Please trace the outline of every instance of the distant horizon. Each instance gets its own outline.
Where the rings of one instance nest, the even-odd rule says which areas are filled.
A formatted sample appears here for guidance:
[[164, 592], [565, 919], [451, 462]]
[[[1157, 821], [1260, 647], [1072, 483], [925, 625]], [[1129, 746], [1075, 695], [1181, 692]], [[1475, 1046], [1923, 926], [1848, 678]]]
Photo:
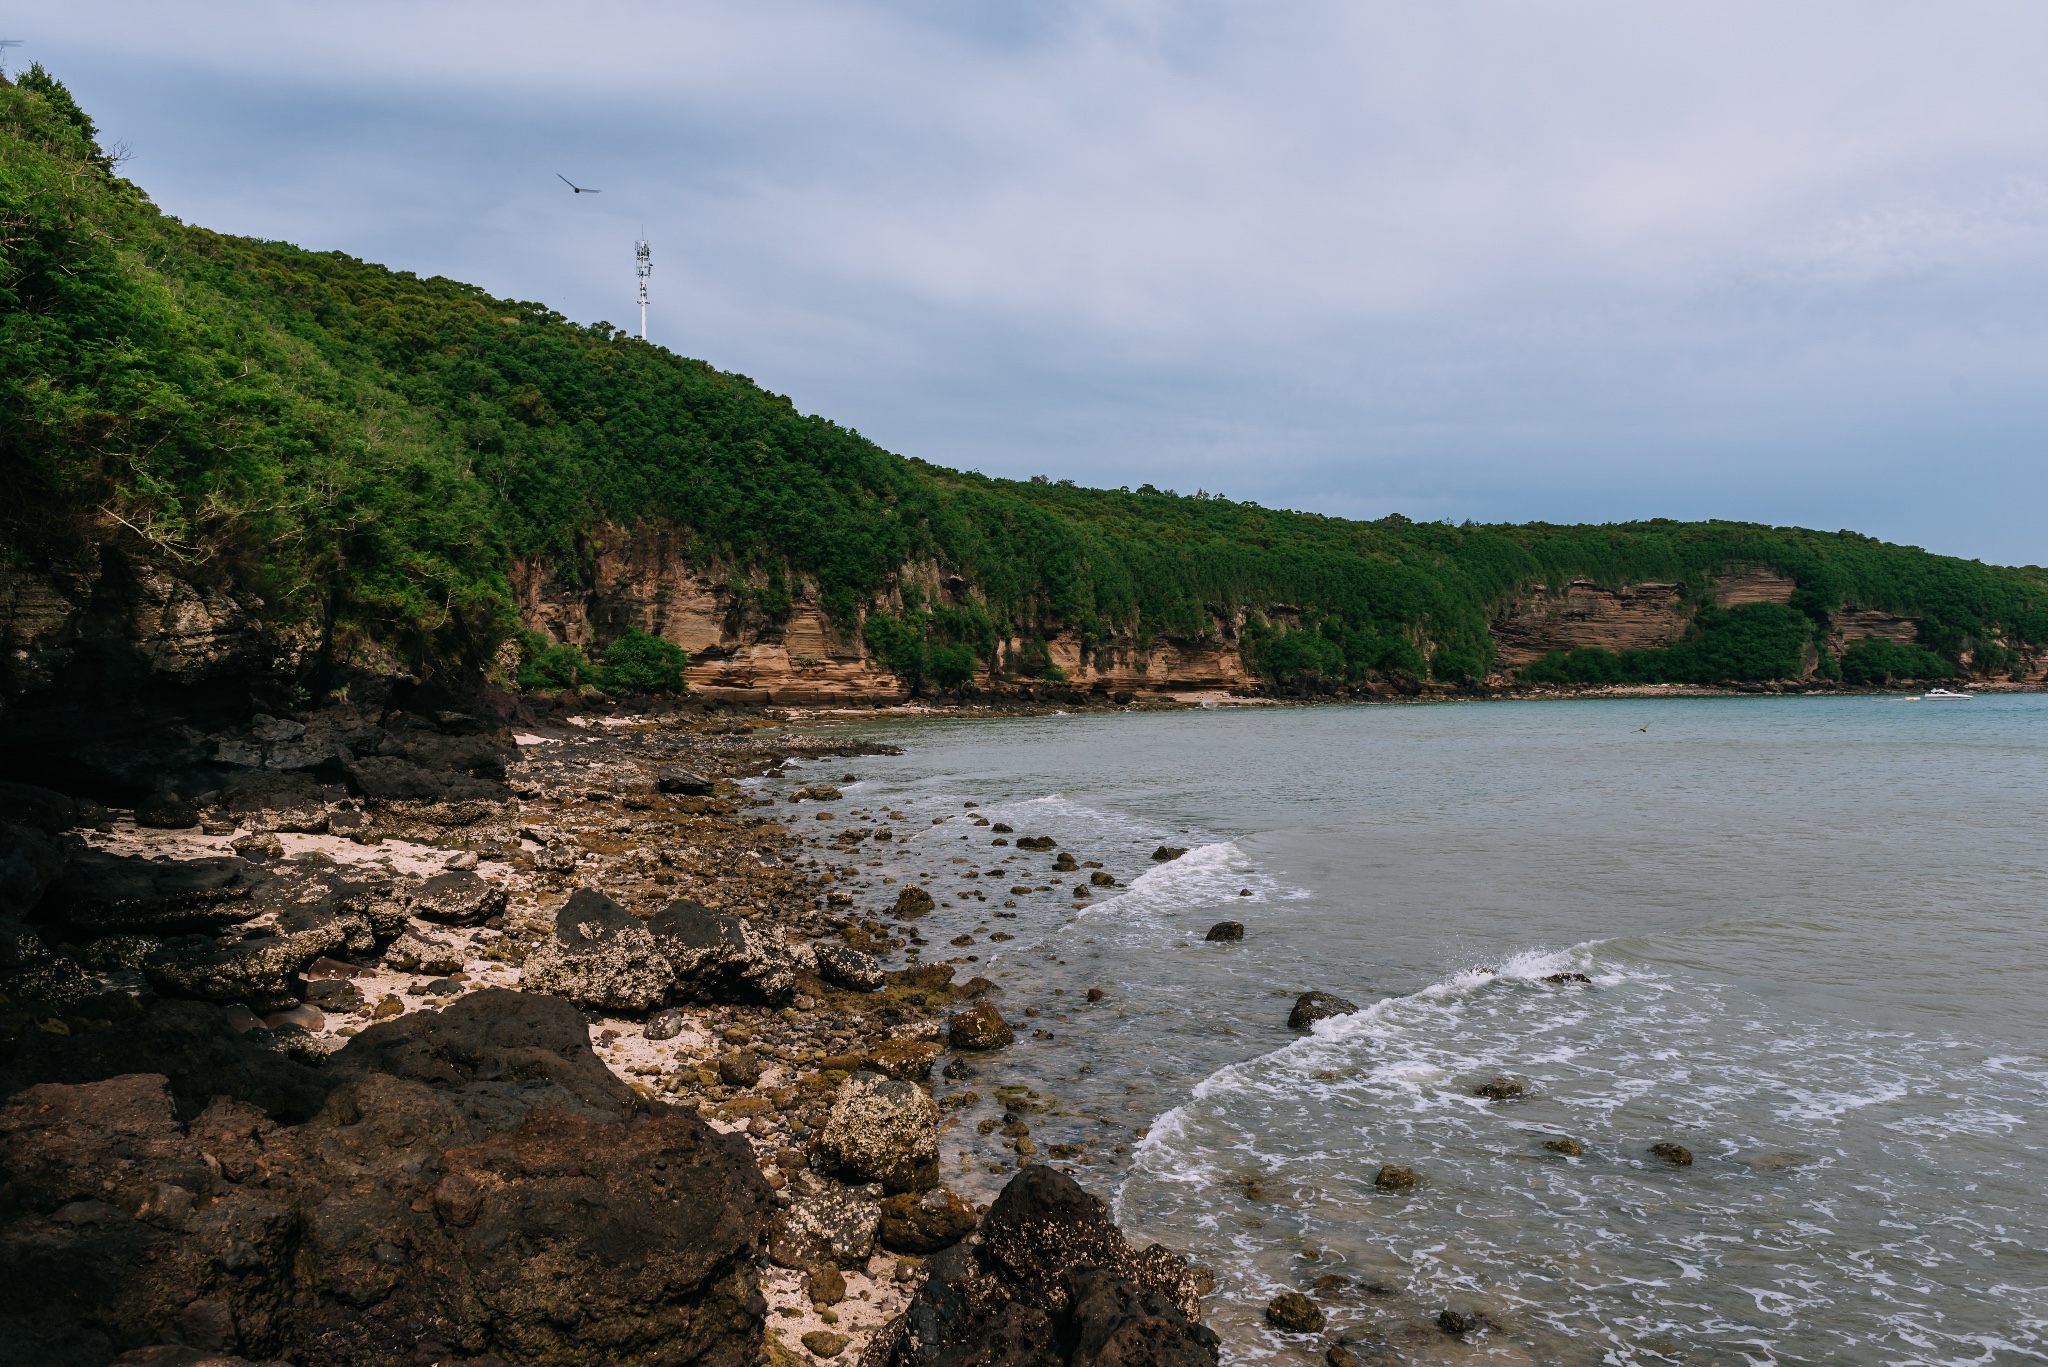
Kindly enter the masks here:
[[1223, 490], [1236, 499], [1350, 519], [1573, 524], [1669, 519], [1842, 529], [1998, 565], [2048, 563], [2048, 392], [2048, 99], [2027, 58], [2048, 36], [2048, 14], [2010, 3], [1639, 9], [1602, 0], [1540, 11], [1304, 3], [1250, 17], [1222, 4], [1081, 0], [1027, 13], [925, 3], [789, 4], [771, 15], [725, 0], [658, 12], [608, 0], [576, 13], [532, 3], [282, 9], [245, 0], [84, 0], [8, 25], [10, 71], [37, 61], [70, 87], [158, 205], [190, 223], [451, 278], [637, 332], [632, 241], [652, 242], [650, 340], [759, 382], [907, 457], [1004, 478]]

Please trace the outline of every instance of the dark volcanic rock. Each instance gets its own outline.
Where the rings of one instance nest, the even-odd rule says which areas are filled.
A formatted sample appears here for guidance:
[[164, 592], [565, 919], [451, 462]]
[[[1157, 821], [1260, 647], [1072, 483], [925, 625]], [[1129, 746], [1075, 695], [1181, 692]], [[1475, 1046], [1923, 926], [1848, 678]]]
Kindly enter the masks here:
[[1693, 1155], [1687, 1147], [1674, 1142], [1661, 1142], [1652, 1146], [1649, 1151], [1652, 1155], [1673, 1166], [1689, 1166], [1694, 1162]]
[[[556, 1054], [582, 1022], [564, 1003], [485, 992], [364, 1052], [355, 1062], [397, 1066], [348, 1073], [315, 1120], [281, 1128], [253, 1108], [223, 1099], [182, 1125], [161, 1077], [143, 1074], [80, 1085], [34, 1086], [0, 1110], [0, 1158], [14, 1185], [0, 1228], [0, 1317], [35, 1315], [120, 1344], [207, 1340], [214, 1351], [346, 1366], [447, 1359], [453, 1349], [426, 1350], [427, 1339], [513, 1362], [623, 1361], [751, 1367], [763, 1332], [753, 1261], [767, 1230], [770, 1195], [745, 1145], [682, 1111], [621, 1103], [610, 1117], [556, 1104], [563, 1087], [523, 1076], [536, 1051], [580, 1070]], [[605, 1070], [582, 1044], [588, 1068]]]
[[712, 780], [678, 766], [662, 766], [658, 772], [657, 786], [661, 792], [693, 796], [712, 796], [716, 788]]
[[645, 1011], [663, 1002], [673, 980], [672, 968], [645, 925], [611, 899], [591, 889], [575, 892], [557, 914], [554, 935], [526, 957], [521, 980], [526, 990], [562, 996], [581, 1005], [626, 1011]]
[[1473, 1088], [1473, 1095], [1496, 1101], [1504, 1101], [1522, 1098], [1527, 1094], [1527, 1087], [1517, 1079], [1504, 1076], [1498, 1076]]
[[0, 1091], [11, 1092], [39, 1083], [80, 1084], [136, 1071], [165, 1076], [180, 1119], [195, 1118], [216, 1095], [249, 1104], [280, 1123], [300, 1123], [318, 1113], [335, 1078], [288, 1059], [236, 1030], [221, 1007], [201, 1002], [152, 1000], [134, 1017], [99, 1031], [68, 1037], [27, 1031], [0, 1077]]
[[1178, 859], [1187, 853], [1187, 848], [1162, 845], [1154, 850], [1151, 857], [1154, 861], [1167, 862]]
[[929, 1277], [905, 1312], [877, 1333], [862, 1367], [966, 1367], [970, 1362], [1025, 1367], [1211, 1367], [1218, 1362], [1218, 1336], [1193, 1319], [1198, 1304], [1194, 1277], [1184, 1260], [1156, 1246], [1138, 1251], [1108, 1219], [1105, 1207], [1070, 1179], [1043, 1166], [1031, 1166], [1012, 1179], [984, 1218], [980, 1245], [956, 1244], [928, 1261]]
[[883, 972], [874, 957], [852, 947], [821, 941], [812, 946], [820, 977], [833, 985], [852, 991], [871, 992], [884, 984]]
[[27, 916], [41, 903], [47, 890], [61, 878], [65, 867], [65, 856], [57, 843], [35, 825], [0, 821], [0, 916]]
[[1285, 1292], [1273, 1299], [1266, 1308], [1264, 1314], [1266, 1320], [1277, 1328], [1289, 1333], [1316, 1333], [1324, 1327], [1325, 1319], [1323, 1311], [1308, 1297], [1298, 1292]]
[[319, 832], [329, 829], [323, 789], [310, 775], [259, 770], [236, 776], [221, 789], [220, 805], [230, 817], [264, 831]]
[[1243, 923], [1234, 921], [1222, 921], [1209, 928], [1204, 940], [1211, 942], [1238, 942], [1244, 940], [1245, 930]]
[[166, 829], [187, 829], [199, 823], [198, 811], [192, 803], [174, 792], [160, 791], [151, 794], [138, 802], [134, 810], [134, 819], [138, 826]]
[[978, 1219], [975, 1209], [944, 1186], [921, 1192], [903, 1192], [885, 1199], [880, 1206], [879, 1240], [886, 1249], [920, 1255], [929, 1254], [956, 1243], [973, 1231]]
[[258, 867], [240, 858], [213, 858], [163, 862], [84, 849], [73, 855], [58, 886], [50, 894], [63, 918], [88, 933], [99, 934], [129, 930], [164, 932], [217, 927], [248, 919], [258, 913], [248, 900], [268, 876]]
[[62, 793], [34, 785], [0, 781], [0, 822], [28, 826], [49, 835], [55, 835], [80, 823], [78, 804]]
[[724, 1003], [763, 1002], [779, 1006], [791, 1000], [796, 992], [796, 964], [780, 936], [771, 934], [738, 917], [713, 912], [694, 901], [673, 900], [647, 920], [647, 929], [673, 972], [676, 992], [681, 999]]
[[1289, 1015], [1287, 1025], [1294, 1029], [1306, 1029], [1316, 1020], [1354, 1013], [1359, 1009], [1356, 1004], [1335, 995], [1318, 991], [1300, 993]]
[[478, 924], [504, 911], [507, 901], [506, 891], [468, 870], [438, 874], [429, 878], [414, 898], [414, 912], [422, 918], [447, 924], [466, 925]]

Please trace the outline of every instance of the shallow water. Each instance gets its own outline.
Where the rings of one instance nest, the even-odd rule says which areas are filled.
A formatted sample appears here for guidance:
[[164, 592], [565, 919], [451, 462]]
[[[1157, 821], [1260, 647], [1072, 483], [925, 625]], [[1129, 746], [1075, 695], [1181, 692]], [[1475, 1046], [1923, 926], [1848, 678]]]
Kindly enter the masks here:
[[[1027, 1115], [1042, 1159], [1049, 1144], [1135, 1228], [1216, 1268], [1210, 1314], [1231, 1362], [1316, 1361], [1331, 1338], [1360, 1334], [1413, 1361], [1975, 1363], [2048, 1361], [2048, 1009], [2044, 1009], [2048, 699], [2028, 694], [1937, 705], [1886, 698], [1657, 700], [1340, 707], [861, 724], [908, 753], [864, 760], [844, 808], [903, 810], [902, 840], [864, 856], [863, 909], [885, 906], [894, 878], [918, 877], [947, 903], [921, 923], [931, 957], [974, 954], [1024, 1038], [943, 1086], [985, 1096], [948, 1137], [949, 1181], [985, 1193], [1004, 1181], [974, 1130], [1000, 1083], [1030, 1086], [1049, 1110]], [[1121, 880], [1074, 907], [1073, 882], [968, 823], [964, 801], [1024, 834], [1046, 834]], [[1258, 1315], [1271, 1295], [1333, 1274], [1351, 1286], [1324, 1293], [1331, 1331], [1314, 1339], [1277, 1334]], [[1283, 1026], [1294, 994], [1314, 987], [1366, 1008], [1300, 1034]], [[1479, 1310], [1495, 1327], [1461, 1342], [1432, 1327], [1447, 1304]], [[1491, 1103], [1471, 1088], [1498, 1074], [1526, 1083], [1526, 1099]], [[1393, 1195], [1372, 1186], [1381, 1163], [1413, 1167], [1420, 1185]], [[1243, 944], [1205, 944], [1201, 934], [1225, 916], [1247, 924]], [[1693, 1165], [1676, 1169], [1646, 1151], [1663, 1140], [1690, 1147]], [[1163, 840], [1192, 850], [1168, 865], [1148, 859]], [[1560, 1136], [1585, 1145], [1576, 1159], [1543, 1148]]]

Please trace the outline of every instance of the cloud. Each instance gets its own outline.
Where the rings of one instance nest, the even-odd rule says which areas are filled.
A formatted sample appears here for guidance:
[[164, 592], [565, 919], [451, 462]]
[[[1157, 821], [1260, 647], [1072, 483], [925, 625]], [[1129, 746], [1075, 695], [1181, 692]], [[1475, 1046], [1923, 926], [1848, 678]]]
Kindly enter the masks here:
[[[135, 155], [129, 169], [172, 211], [211, 226], [335, 248], [622, 323], [632, 310], [630, 243], [644, 226], [656, 249], [654, 338], [745, 373], [910, 455], [997, 472], [1195, 486], [1333, 512], [1503, 519], [1714, 515], [1849, 526], [1985, 558], [2041, 562], [2041, 463], [2048, 95], [2034, 68], [2048, 13], [2015, 3], [1407, 4], [922, 3], [262, 4], [73, 1], [15, 25]], [[558, 169], [605, 194], [567, 196]]]

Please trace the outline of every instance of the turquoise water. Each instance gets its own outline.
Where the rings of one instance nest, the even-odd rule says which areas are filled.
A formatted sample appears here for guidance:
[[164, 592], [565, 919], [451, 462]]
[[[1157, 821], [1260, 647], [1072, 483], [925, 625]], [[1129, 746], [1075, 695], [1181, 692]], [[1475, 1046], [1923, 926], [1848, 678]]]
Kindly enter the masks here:
[[[1217, 1270], [1210, 1313], [1231, 1362], [1310, 1362], [1336, 1337], [1358, 1337], [1389, 1361], [1974, 1363], [2048, 1360], [2048, 916], [2047, 698], [2018, 694], [1943, 705], [1864, 696], [1337, 707], [862, 724], [908, 753], [862, 761], [845, 812], [902, 811], [901, 840], [858, 861], [861, 905], [878, 910], [913, 876], [948, 903], [919, 924], [927, 957], [958, 956], [999, 982], [1020, 1043], [941, 1086], [983, 1094], [947, 1137], [949, 1181], [986, 1195], [1015, 1160], [977, 1132], [1000, 1083], [1032, 1086], [1051, 1111], [1025, 1115], [1038, 1148], [1115, 1202], [1121, 1220]], [[1070, 875], [968, 823], [966, 803], [1025, 834], [1047, 834], [1120, 880], [1075, 908]], [[1314, 1339], [1277, 1334], [1258, 1313], [1273, 1294], [1326, 1279], [1330, 1330]], [[1283, 1025], [1294, 994], [1331, 990], [1364, 1008], [1300, 1034]], [[1478, 1311], [1491, 1327], [1459, 1341], [1433, 1325], [1447, 1305]], [[1530, 1095], [1504, 1104], [1471, 1093], [1496, 1074], [1521, 1079]], [[1392, 1195], [1372, 1186], [1382, 1163], [1414, 1168], [1419, 1185]], [[1247, 924], [1243, 944], [1205, 944], [1201, 934], [1225, 916]], [[1676, 1169], [1646, 1152], [1659, 1141], [1687, 1145], [1696, 1161]], [[1164, 840], [1191, 852], [1162, 866], [1147, 857]], [[1585, 1146], [1575, 1159], [1542, 1147], [1565, 1136]]]

